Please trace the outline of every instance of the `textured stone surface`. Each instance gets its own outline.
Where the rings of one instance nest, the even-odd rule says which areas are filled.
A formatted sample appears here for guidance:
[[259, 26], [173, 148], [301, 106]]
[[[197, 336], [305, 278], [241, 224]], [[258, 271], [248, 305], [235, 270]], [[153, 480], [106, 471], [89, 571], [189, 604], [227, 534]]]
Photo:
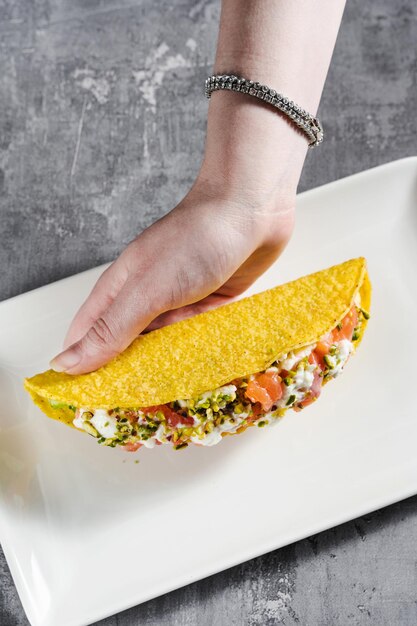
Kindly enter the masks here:
[[[0, 300], [112, 259], [135, 234], [173, 207], [193, 180], [203, 146], [207, 103], [202, 96], [202, 84], [212, 64], [219, 12], [218, 0], [0, 0], [0, 267]], [[257, 559], [101, 622], [102, 626], [234, 625], [267, 626], [278, 624], [407, 626], [417, 624], [417, 497]], [[323, 146], [309, 155], [299, 188], [306, 189], [415, 152], [415, 112], [417, 104], [416, 7], [413, 0], [364, 2], [349, 0], [320, 109], [327, 136]], [[0, 557], [0, 623], [4, 626], [23, 626], [27, 623], [4, 559]]]

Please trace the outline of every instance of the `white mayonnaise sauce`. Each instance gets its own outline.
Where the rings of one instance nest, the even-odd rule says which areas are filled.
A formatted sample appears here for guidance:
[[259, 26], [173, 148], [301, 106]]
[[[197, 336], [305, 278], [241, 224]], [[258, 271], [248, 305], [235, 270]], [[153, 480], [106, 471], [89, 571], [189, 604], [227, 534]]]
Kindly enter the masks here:
[[82, 430], [85, 428], [83, 428], [83, 424], [82, 413], [86, 410], [84, 409], [81, 409], [77, 410], [76, 416], [73, 421], [74, 426]]
[[112, 438], [116, 435], [117, 429], [117, 422], [116, 418], [111, 415], [109, 415], [107, 411], [103, 409], [96, 409], [93, 416], [90, 420], [91, 424], [96, 428], [100, 435], [106, 438]]
[[287, 355], [283, 355], [283, 357], [279, 362], [282, 369], [289, 371], [293, 369], [294, 365], [304, 358], [309, 356], [316, 345], [314, 344], [307, 347], [297, 351], [288, 353]]
[[353, 351], [353, 345], [348, 339], [344, 339], [339, 342], [335, 343], [337, 350], [336, 354], [332, 356], [328, 355], [327, 359], [330, 367], [329, 375], [333, 377], [337, 377], [343, 369], [350, 355]]

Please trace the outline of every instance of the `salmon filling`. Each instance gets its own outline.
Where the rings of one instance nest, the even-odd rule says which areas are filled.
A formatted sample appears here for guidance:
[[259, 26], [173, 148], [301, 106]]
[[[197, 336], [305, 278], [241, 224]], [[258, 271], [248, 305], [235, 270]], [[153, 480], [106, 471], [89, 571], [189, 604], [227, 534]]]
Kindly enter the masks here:
[[210, 446], [219, 443], [223, 436], [242, 432], [250, 426], [263, 427], [274, 423], [285, 414], [288, 409], [299, 411], [315, 401], [319, 397], [323, 384], [339, 375], [355, 348], [355, 342], [360, 338], [362, 321], [370, 316], [355, 304], [342, 321], [330, 332], [317, 342], [283, 356], [264, 371], [232, 381], [227, 385], [206, 392], [195, 398], [179, 400], [162, 405], [137, 408], [92, 409], [70, 407], [75, 411], [74, 426], [96, 438], [99, 444], [112, 447], [119, 446], [128, 451], [135, 451], [143, 446], [152, 448], [156, 445], [169, 444], [178, 450], [192, 444]]

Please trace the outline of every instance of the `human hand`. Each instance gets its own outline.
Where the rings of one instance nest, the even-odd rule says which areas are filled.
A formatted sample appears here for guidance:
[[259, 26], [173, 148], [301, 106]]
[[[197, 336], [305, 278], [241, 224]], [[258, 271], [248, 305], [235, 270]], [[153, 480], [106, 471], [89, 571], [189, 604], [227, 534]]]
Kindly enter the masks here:
[[[65, 341], [66, 350], [51, 362], [53, 369], [74, 374], [89, 372], [103, 365], [122, 351], [144, 330], [150, 330], [227, 302], [239, 295], [277, 258], [289, 240], [293, 228], [297, 164], [291, 163], [290, 155], [305, 153], [305, 142], [281, 119], [276, 120], [270, 112], [244, 102], [233, 108], [234, 128], [227, 130], [228, 98], [234, 94], [225, 94], [218, 102], [216, 111], [210, 118], [205, 160], [193, 188], [170, 213], [140, 234], [102, 275], [72, 322]], [[268, 125], [272, 123], [275, 132], [268, 134]], [[298, 156], [298, 166], [300, 170], [303, 156]], [[223, 137], [226, 132], [234, 133], [234, 137]], [[239, 138], [243, 126], [246, 138]], [[279, 148], [278, 138], [285, 149]]]

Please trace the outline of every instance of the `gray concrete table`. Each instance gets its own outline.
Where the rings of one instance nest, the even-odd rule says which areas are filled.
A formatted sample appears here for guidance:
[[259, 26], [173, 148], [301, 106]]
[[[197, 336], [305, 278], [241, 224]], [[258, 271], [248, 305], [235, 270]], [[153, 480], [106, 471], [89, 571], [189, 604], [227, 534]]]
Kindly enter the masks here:
[[[207, 106], [201, 86], [212, 65], [219, 12], [219, 0], [0, 0], [0, 205], [1, 235], [0, 258], [0, 295], [3, 299], [112, 259], [134, 235], [173, 207], [192, 183], [203, 146]], [[171, 625], [330, 625], [364, 624], [399, 626], [417, 625], [417, 497], [284, 548], [100, 622], [101, 626], [130, 625], [166, 626]], [[324, 145], [309, 155], [299, 188], [306, 189], [415, 152], [417, 8], [413, 0], [364, 2], [349, 0], [319, 113], [327, 130]], [[27, 623], [6, 564], [0, 552], [0, 625], [23, 626]]]

